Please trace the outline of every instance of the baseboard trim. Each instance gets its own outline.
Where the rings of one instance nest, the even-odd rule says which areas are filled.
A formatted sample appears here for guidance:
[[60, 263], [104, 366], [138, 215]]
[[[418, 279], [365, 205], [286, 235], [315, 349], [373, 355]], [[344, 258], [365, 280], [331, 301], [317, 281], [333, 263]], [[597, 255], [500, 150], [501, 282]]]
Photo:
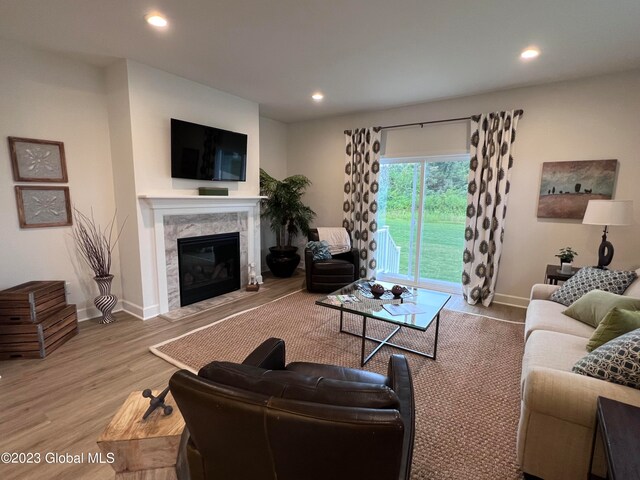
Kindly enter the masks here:
[[494, 297], [494, 303], [510, 306], [522, 308], [527, 308], [529, 303], [529, 299], [527, 298], [509, 295], [501, 294], [496, 293]]
[[141, 320], [148, 320], [157, 316], [160, 314], [160, 308], [159, 304], [154, 305], [147, 307], [142, 307], [129, 301], [123, 301], [123, 310], [129, 314]]

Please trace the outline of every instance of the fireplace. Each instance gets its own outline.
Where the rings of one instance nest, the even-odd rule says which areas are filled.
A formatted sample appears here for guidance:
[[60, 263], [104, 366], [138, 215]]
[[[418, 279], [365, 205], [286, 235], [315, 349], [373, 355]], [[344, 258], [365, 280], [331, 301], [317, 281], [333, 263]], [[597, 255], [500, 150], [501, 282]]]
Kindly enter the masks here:
[[240, 237], [239, 232], [183, 238], [177, 238], [180, 305], [185, 306], [239, 289], [241, 284], [240, 265]]

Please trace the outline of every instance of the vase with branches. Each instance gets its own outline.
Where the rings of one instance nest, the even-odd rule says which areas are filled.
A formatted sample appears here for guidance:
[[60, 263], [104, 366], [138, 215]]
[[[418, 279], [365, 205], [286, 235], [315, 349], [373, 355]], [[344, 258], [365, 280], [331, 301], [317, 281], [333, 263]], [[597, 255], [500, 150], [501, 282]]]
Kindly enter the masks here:
[[270, 247], [270, 253], [266, 259], [270, 270], [277, 276], [287, 277], [291, 275], [299, 263], [300, 257], [296, 252], [298, 248], [291, 244], [300, 232], [308, 236], [311, 222], [316, 215], [314, 211], [301, 201], [307, 187], [311, 185], [311, 181], [304, 175], [293, 175], [279, 181], [260, 168], [260, 194], [268, 198], [262, 200], [262, 216], [270, 220], [270, 226], [276, 237], [276, 246]]
[[102, 314], [100, 322], [104, 324], [111, 323], [115, 320], [111, 312], [117, 303], [117, 297], [110, 293], [113, 276], [111, 272], [112, 252], [119, 240], [124, 224], [117, 230], [115, 225], [116, 217], [115, 213], [104, 229], [99, 226], [94, 219], [93, 212], [88, 216], [74, 208], [74, 224], [72, 235], [77, 248], [80, 255], [94, 273], [94, 278], [101, 294], [94, 299], [94, 304]]

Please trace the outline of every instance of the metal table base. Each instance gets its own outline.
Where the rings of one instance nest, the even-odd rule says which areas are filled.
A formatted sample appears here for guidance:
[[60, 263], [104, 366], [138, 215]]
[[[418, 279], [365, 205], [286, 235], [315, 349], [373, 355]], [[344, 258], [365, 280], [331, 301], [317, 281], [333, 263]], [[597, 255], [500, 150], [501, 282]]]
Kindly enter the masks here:
[[[367, 322], [368, 316], [362, 316], [362, 333], [360, 334], [344, 330], [343, 325], [343, 316], [344, 312], [340, 310], [340, 325], [339, 332], [351, 335], [358, 337], [362, 339], [361, 350], [361, 366], [364, 366], [382, 347], [386, 345], [405, 351], [409, 352], [431, 359], [436, 360], [438, 338], [440, 311], [436, 316], [436, 326], [433, 353], [431, 354], [406, 347], [389, 341], [394, 336], [401, 330], [402, 326], [398, 325], [385, 339], [380, 339], [372, 337], [366, 335]], [[373, 350], [365, 359], [365, 344], [366, 340], [370, 340], [379, 344]]]

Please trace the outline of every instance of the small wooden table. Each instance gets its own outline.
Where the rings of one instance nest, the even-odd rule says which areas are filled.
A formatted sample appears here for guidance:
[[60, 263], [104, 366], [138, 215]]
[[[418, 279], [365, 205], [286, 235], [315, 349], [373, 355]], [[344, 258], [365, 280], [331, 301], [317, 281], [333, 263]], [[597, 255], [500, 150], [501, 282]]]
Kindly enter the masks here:
[[593, 463], [593, 455], [597, 433], [601, 433], [607, 464], [607, 479], [616, 480], [640, 479], [640, 435], [640, 408], [610, 399], [602, 397], [598, 397], [596, 424], [593, 442], [591, 460], [591, 468]]
[[546, 268], [545, 277], [545, 283], [556, 285], [558, 284], [558, 281], [566, 281], [574, 275], [579, 271], [581, 267], [572, 267], [571, 273], [561, 273], [561, 267], [556, 264], [548, 264]]
[[[173, 413], [167, 417], [158, 408], [143, 422], [142, 417], [149, 405], [149, 399], [142, 397], [142, 392], [132, 392], [97, 440], [99, 448], [105, 456], [110, 453], [114, 455], [114, 461], [111, 465], [116, 472], [115, 476], [116, 480], [176, 480], [177, 476], [175, 467], [181, 438], [185, 423], [170, 393], [166, 397], [166, 404], [173, 406]], [[160, 393], [154, 390], [154, 396]]]

